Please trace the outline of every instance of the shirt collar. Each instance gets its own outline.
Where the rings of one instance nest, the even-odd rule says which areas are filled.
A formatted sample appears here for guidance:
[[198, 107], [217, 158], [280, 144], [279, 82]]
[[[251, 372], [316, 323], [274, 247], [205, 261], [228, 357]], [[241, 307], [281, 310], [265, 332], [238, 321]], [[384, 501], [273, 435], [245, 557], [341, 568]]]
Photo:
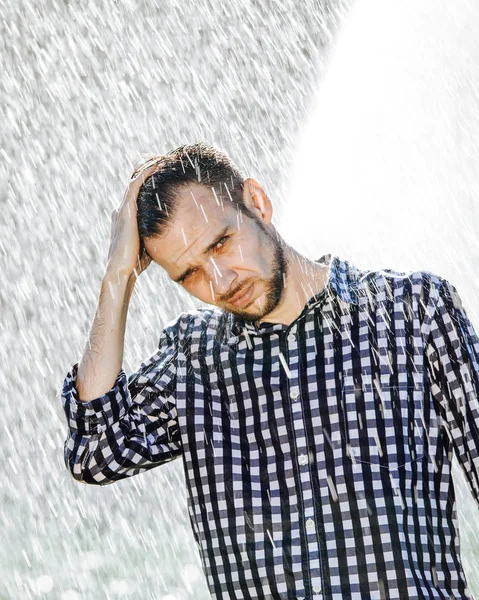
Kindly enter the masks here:
[[[329, 265], [326, 284], [322, 291], [311, 298], [307, 301], [301, 314], [303, 314], [324, 301], [326, 297], [336, 296], [346, 303], [354, 305], [359, 305], [359, 297], [364, 294], [364, 289], [361, 283], [359, 269], [346, 260], [344, 260], [331, 253], [327, 253], [316, 261], [320, 264]], [[284, 329], [286, 327], [282, 324], [263, 323], [259, 328], [254, 324], [247, 321], [230, 313], [229, 312], [228, 343], [236, 341], [237, 337], [246, 331], [248, 335], [258, 335]]]
[[348, 261], [331, 254], [327, 254], [316, 261], [320, 263], [329, 264], [328, 279], [325, 288], [328, 292], [333, 292], [346, 303], [358, 306], [360, 303], [360, 297], [364, 295], [365, 291], [364, 285], [361, 282], [360, 273], [359, 269]]

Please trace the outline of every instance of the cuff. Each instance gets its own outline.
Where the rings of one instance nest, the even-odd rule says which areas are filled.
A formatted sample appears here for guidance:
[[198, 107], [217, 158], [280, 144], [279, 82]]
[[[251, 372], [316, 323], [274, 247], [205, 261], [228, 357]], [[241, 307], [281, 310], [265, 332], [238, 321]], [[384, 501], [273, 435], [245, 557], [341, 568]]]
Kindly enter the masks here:
[[122, 419], [131, 405], [131, 400], [128, 390], [128, 383], [125, 371], [121, 369], [112, 389], [100, 397], [87, 401], [80, 401], [76, 387], [76, 380], [79, 363], [75, 363], [66, 376], [63, 385], [61, 398], [70, 431], [82, 435], [89, 435], [101, 433]]

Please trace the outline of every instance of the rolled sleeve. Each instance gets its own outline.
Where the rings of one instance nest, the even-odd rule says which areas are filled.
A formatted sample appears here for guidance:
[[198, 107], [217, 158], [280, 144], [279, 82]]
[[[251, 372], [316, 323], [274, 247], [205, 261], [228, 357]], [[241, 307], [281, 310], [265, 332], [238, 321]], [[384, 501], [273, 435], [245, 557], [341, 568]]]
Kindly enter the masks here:
[[63, 384], [62, 395], [62, 403], [69, 427], [71, 432], [83, 435], [90, 435], [103, 432], [124, 417], [132, 403], [128, 390], [128, 382], [125, 370], [121, 370], [111, 390], [100, 397], [89, 401], [83, 401], [79, 399], [76, 383], [79, 364], [75, 363], [66, 376]]
[[83, 401], [79, 398], [76, 383], [78, 363], [74, 364], [65, 377], [61, 395], [68, 426], [68, 433], [64, 448], [64, 460], [73, 477], [80, 482], [103, 485], [134, 475], [174, 459], [182, 453], [181, 439], [176, 404], [176, 364], [178, 352], [176, 332], [170, 329], [162, 332], [157, 350], [139, 365], [137, 369], [128, 375], [121, 369], [112, 388], [102, 396], [88, 401]]
[[441, 277], [441, 284], [436, 291], [436, 309], [431, 322], [431, 329], [427, 349], [428, 360], [431, 368], [431, 392], [436, 401], [443, 422], [474, 497], [479, 505], [479, 338], [465, 310], [461, 299], [454, 285]]

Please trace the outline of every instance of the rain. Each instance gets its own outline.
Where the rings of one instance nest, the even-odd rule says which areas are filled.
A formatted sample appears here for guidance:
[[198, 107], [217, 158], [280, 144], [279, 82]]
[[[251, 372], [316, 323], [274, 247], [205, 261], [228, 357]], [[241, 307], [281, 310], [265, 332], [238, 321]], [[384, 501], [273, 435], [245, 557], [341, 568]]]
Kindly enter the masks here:
[[[99, 599], [204, 600], [210, 598], [189, 520], [181, 459], [109, 486], [86, 486], [74, 481], [62, 461], [66, 422], [61, 408], [60, 387], [69, 367], [81, 357], [95, 309], [108, 254], [111, 212], [120, 203], [138, 155], [166, 152], [186, 142], [207, 141], [224, 148], [240, 168], [263, 184], [275, 207], [274, 222], [287, 241], [313, 259], [331, 251], [363, 268], [422, 269], [439, 273], [456, 285], [469, 316], [479, 332], [479, 36], [479, 4], [471, 0], [443, 3], [427, 0], [394, 2], [383, 0], [245, 0], [222, 3], [205, 0], [133, 0], [74, 3], [69, 0], [18, 1], [2, 4], [0, 25], [3, 66], [0, 83], [2, 132], [0, 171], [2, 184], [0, 323], [2, 434], [0, 441], [3, 471], [0, 487], [0, 599]], [[123, 368], [128, 374], [157, 347], [161, 327], [181, 312], [199, 305], [153, 263], [135, 285], [127, 320]], [[479, 530], [477, 509], [460, 470], [454, 465], [463, 563], [471, 593], [479, 597]], [[333, 480], [327, 480], [331, 495], [338, 498]], [[290, 373], [285, 357], [278, 355], [283, 369]]]

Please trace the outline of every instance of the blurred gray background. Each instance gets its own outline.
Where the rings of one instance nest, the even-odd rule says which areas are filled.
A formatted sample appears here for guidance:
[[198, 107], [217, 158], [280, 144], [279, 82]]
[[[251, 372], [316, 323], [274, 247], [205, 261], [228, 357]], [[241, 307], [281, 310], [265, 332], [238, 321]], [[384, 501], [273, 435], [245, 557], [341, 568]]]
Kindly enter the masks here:
[[[204, 140], [221, 146], [246, 172], [262, 182], [277, 208], [276, 223], [284, 237], [315, 258], [331, 250], [365, 268], [422, 268], [436, 271], [454, 281], [475, 324], [479, 326], [478, 230], [479, 74], [478, 7], [464, 0], [438, 8], [431, 0], [412, 2], [280, 0], [215, 3], [208, 0], [141, 0], [87, 2], [21, 0], [0, 5], [2, 76], [0, 80], [1, 153], [0, 294], [0, 392], [3, 430], [0, 440], [3, 475], [0, 480], [0, 599], [50, 598], [63, 600], [132, 598], [170, 600], [207, 599], [208, 594], [189, 524], [181, 460], [108, 487], [89, 487], [73, 481], [63, 464], [63, 443], [67, 429], [58, 394], [67, 371], [80, 357], [93, 318], [108, 250], [111, 210], [120, 203], [134, 162], [140, 153], [168, 151], [183, 143]], [[155, 350], [162, 325], [195, 302], [167, 280], [155, 264], [137, 282], [128, 317], [123, 369], [129, 372]], [[479, 595], [477, 510], [458, 473], [458, 491], [464, 564], [472, 592]]]

